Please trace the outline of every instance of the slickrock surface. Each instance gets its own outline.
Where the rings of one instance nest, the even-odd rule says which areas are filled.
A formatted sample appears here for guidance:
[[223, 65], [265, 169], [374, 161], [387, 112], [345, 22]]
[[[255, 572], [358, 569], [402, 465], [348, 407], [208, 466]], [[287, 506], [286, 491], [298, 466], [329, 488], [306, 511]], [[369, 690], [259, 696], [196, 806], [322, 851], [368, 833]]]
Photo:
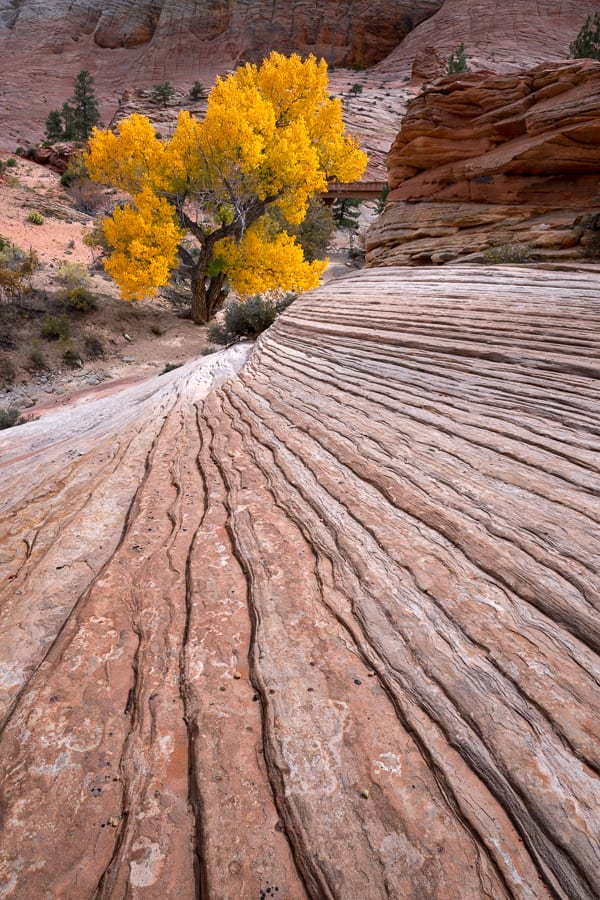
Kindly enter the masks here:
[[2, 515], [0, 806], [0, 896], [7, 898], [264, 898], [587, 898], [598, 897], [600, 809], [599, 445], [600, 287], [596, 278], [510, 268], [453, 267], [443, 270], [372, 269], [329, 285], [294, 304], [264, 337], [239, 375], [207, 393], [244, 361], [248, 351], [242, 347], [101, 401], [89, 402], [6, 433], [0, 439]]
[[541, 66], [525, 73], [501, 75], [477, 73], [445, 77], [412, 101], [387, 159], [391, 190], [385, 213], [370, 232], [367, 244], [369, 262], [376, 265], [440, 263], [479, 258], [478, 254], [497, 243], [513, 242], [530, 244], [537, 258], [566, 259], [581, 257], [590, 238], [583, 225], [592, 212], [597, 212], [600, 180], [600, 63], [588, 60]]

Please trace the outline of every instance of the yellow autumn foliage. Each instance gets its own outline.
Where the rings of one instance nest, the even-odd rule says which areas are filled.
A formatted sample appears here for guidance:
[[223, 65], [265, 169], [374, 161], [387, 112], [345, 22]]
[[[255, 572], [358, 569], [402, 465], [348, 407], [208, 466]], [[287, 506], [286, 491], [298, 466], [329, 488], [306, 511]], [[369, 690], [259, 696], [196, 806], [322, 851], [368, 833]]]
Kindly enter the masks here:
[[157, 196], [148, 188], [144, 188], [141, 193], [134, 195], [134, 206], [128, 205], [116, 208], [112, 217], [105, 220], [103, 227], [104, 233], [113, 251], [111, 255], [104, 263], [105, 267], [119, 285], [123, 298], [127, 300], [141, 299], [147, 296], [154, 296], [158, 287], [167, 284], [172, 270], [176, 264], [178, 248], [184, 234], [175, 220], [173, 206], [165, 199]]
[[259, 226], [247, 231], [239, 243], [230, 238], [223, 239], [217, 246], [217, 256], [226, 269], [232, 287], [243, 297], [271, 290], [278, 290], [302, 292], [317, 287], [328, 261], [317, 260], [310, 263], [305, 260], [302, 248], [295, 239], [284, 231], [270, 238]]
[[186, 232], [198, 241], [202, 250], [195, 270], [191, 265], [193, 290], [199, 297], [210, 282], [210, 264], [217, 247], [224, 266], [218, 277], [220, 287], [225, 277], [245, 294], [275, 287], [305, 290], [316, 285], [323, 263], [305, 263], [300, 246], [285, 233], [276, 236], [256, 227], [269, 206], [277, 206], [292, 225], [303, 221], [312, 195], [325, 191], [329, 180], [352, 181], [361, 177], [368, 159], [355, 140], [344, 132], [341, 102], [328, 96], [326, 62], [274, 53], [259, 66], [248, 64], [225, 78], [218, 78], [209, 96], [204, 122], [182, 110], [171, 139], [160, 140], [147, 117], [135, 114], [119, 123], [116, 133], [95, 129], [85, 161], [91, 178], [132, 194], [134, 207], [116, 211], [103, 228], [114, 253], [106, 265], [126, 297], [143, 296], [165, 282], [176, 261], [176, 244]]

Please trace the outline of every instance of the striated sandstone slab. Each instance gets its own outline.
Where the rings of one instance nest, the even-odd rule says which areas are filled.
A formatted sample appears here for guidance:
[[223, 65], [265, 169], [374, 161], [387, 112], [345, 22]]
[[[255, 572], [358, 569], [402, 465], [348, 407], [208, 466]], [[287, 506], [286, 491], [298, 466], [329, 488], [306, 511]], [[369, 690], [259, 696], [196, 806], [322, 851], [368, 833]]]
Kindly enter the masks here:
[[207, 392], [244, 360], [221, 355], [115, 396], [87, 403], [4, 434], [0, 442], [2, 511], [0, 805], [0, 891], [2, 897], [129, 897], [448, 898], [593, 898], [598, 895], [600, 806], [599, 434], [600, 288], [593, 276], [455, 266], [444, 270], [371, 270], [327, 286], [295, 303], [262, 340], [240, 375]]
[[537, 259], [580, 259], [590, 238], [584, 227], [592, 212], [597, 212], [600, 193], [600, 62], [584, 60], [544, 66], [516, 74], [495, 75], [483, 72], [445, 77], [411, 103], [388, 156], [390, 193], [384, 214], [373, 226], [367, 240], [368, 262], [373, 265], [424, 264], [479, 259], [481, 252], [497, 243], [513, 241], [529, 244]]

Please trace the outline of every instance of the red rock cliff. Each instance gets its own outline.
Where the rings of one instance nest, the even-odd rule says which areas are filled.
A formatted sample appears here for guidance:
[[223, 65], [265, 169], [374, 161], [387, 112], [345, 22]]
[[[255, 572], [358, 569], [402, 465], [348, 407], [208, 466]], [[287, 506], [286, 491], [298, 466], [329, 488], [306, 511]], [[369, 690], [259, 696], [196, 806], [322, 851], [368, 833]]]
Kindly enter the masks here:
[[386, 211], [369, 235], [369, 259], [371, 264], [406, 264], [456, 261], [479, 253], [497, 242], [516, 241], [532, 244], [539, 256], [580, 256], [588, 237], [579, 224], [600, 202], [600, 63], [588, 59], [561, 64], [545, 65], [523, 73], [498, 75], [482, 72], [444, 78], [412, 102], [387, 159], [391, 191]]

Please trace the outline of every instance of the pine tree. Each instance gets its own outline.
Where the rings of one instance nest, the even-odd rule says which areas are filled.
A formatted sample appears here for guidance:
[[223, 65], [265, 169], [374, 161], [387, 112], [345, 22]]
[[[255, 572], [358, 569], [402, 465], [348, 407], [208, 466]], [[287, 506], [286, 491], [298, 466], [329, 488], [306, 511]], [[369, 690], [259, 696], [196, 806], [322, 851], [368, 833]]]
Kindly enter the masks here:
[[589, 15], [587, 19], [574, 42], [570, 45], [569, 54], [570, 58], [588, 58], [600, 60], [600, 14], [595, 14], [594, 19]]
[[94, 79], [87, 71], [82, 70], [75, 79], [73, 96], [70, 101], [73, 115], [73, 129], [75, 133], [75, 138], [79, 140], [87, 140], [93, 129], [98, 124], [100, 119], [97, 101], [94, 90]]
[[448, 59], [448, 65], [447, 70], [448, 74], [460, 74], [468, 71], [467, 58], [464, 42], [461, 43], [450, 55]]
[[332, 210], [335, 221], [338, 228], [354, 232], [358, 231], [359, 223], [360, 211], [362, 203], [361, 199], [336, 199], [333, 204]]
[[56, 109], [51, 111], [46, 119], [45, 132], [46, 141], [53, 143], [63, 139], [63, 124], [60, 111]]
[[62, 140], [75, 140], [77, 136], [75, 128], [75, 119], [74, 110], [69, 101], [66, 101], [62, 107], [61, 113], [63, 124]]
[[75, 79], [73, 96], [69, 100], [64, 102], [61, 110], [52, 110], [46, 119], [46, 137], [47, 141], [72, 140], [86, 141], [89, 137], [93, 129], [99, 122], [99, 116], [98, 105], [94, 90], [94, 81], [87, 71], [82, 70]]

